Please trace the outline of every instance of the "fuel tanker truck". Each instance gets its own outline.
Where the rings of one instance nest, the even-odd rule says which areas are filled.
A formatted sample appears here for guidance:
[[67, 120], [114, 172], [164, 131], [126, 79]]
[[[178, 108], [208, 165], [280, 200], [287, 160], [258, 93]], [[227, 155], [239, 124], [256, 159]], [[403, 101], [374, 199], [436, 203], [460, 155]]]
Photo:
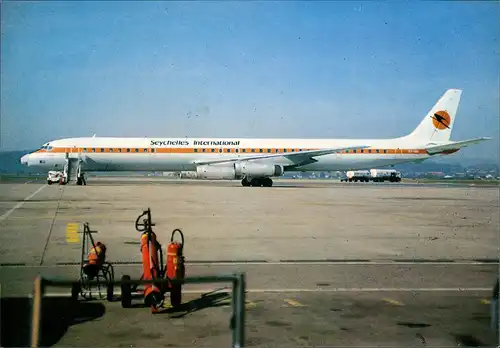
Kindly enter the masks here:
[[401, 173], [396, 170], [392, 169], [371, 169], [370, 172], [370, 177], [372, 181], [377, 182], [382, 182], [386, 180], [390, 181], [391, 182], [400, 182], [401, 180]]
[[382, 182], [386, 181], [395, 182], [401, 182], [401, 173], [396, 170], [392, 169], [372, 169], [370, 170], [365, 170], [347, 171], [345, 176], [340, 180], [343, 182], [367, 182], [371, 181], [376, 182]]
[[345, 177], [340, 180], [342, 181], [347, 182], [357, 182], [359, 181], [364, 182], [368, 182], [370, 179], [370, 171], [366, 170], [357, 170], [355, 171], [347, 171]]

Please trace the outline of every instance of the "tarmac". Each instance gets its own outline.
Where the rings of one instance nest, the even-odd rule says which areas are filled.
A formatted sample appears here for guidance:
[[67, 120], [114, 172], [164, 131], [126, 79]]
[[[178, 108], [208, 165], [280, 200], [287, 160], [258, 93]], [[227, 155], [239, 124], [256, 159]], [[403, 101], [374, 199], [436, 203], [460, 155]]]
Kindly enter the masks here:
[[[108, 246], [108, 261], [114, 265], [116, 281], [125, 273], [137, 279], [141, 274], [139, 235], [134, 225], [139, 214], [149, 206], [160, 243], [167, 246], [172, 229], [179, 228], [185, 233], [186, 276], [229, 274], [243, 271], [246, 276], [246, 347], [337, 346], [497, 346], [498, 340], [490, 329], [489, 314], [493, 283], [499, 272], [499, 188], [461, 185], [357, 184], [311, 181], [277, 180], [272, 188], [243, 187], [236, 181], [163, 180], [156, 178], [89, 178], [87, 186], [49, 185], [38, 181], [0, 182], [0, 263], [2, 346], [29, 346], [31, 312], [30, 297], [35, 276], [78, 279], [82, 234], [75, 234], [70, 226], [88, 221], [92, 230], [99, 231], [93, 236]], [[231, 346], [230, 315], [230, 288], [202, 296], [222, 286], [218, 284], [184, 285], [183, 310], [153, 316], [147, 308], [121, 309], [119, 288], [115, 288], [115, 301], [81, 301], [76, 307], [68, 298], [69, 289], [53, 288], [47, 290], [44, 306], [42, 346], [119, 346], [220, 347]]]

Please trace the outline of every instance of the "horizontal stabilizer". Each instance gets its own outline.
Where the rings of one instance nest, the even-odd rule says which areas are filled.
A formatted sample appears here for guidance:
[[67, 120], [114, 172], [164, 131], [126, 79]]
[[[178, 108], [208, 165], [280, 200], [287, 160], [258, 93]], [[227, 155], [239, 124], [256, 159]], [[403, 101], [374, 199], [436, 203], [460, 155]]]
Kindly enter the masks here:
[[209, 160], [195, 161], [195, 164], [199, 165], [228, 163], [240, 161], [245, 161], [260, 160], [272, 158], [286, 158], [291, 161], [296, 165], [301, 163], [310, 161], [312, 157], [321, 156], [335, 153], [348, 150], [355, 149], [362, 149], [370, 147], [368, 146], [352, 146], [350, 147], [344, 147], [324, 149], [302, 151], [298, 152], [294, 152], [271, 154], [267, 155], [247, 156], [236, 157], [231, 159]]
[[480, 137], [482, 138], [478, 138], [460, 141], [452, 142], [447, 144], [441, 145], [435, 145], [427, 147], [426, 150], [430, 155], [449, 152], [453, 152], [457, 151], [463, 147], [470, 146], [468, 145], [476, 144], [483, 141], [492, 139], [489, 137]]

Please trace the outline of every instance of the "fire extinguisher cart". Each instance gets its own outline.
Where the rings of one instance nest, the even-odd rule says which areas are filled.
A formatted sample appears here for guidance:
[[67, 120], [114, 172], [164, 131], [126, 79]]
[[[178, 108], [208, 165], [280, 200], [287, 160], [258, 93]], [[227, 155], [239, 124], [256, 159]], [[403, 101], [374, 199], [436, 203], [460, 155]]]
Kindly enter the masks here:
[[[98, 231], [91, 231], [88, 222], [84, 222], [80, 267], [80, 276], [77, 284], [73, 284], [72, 289], [72, 299], [77, 300], [80, 294], [85, 300], [93, 299], [92, 291], [97, 293], [97, 298], [102, 300], [104, 297], [109, 301], [113, 301], [113, 294], [114, 270], [112, 264], [106, 261], [106, 246], [98, 241], [96, 244], [92, 236], [93, 233], [98, 233]], [[94, 289], [91, 285], [92, 280], [96, 282], [96, 286]], [[105, 290], [105, 297], [103, 294], [103, 287]], [[95, 255], [95, 259], [90, 257]], [[90, 251], [88, 255], [86, 253]]]
[[[173, 230], [170, 242], [167, 247], [167, 253], [166, 264], [164, 261], [162, 245], [158, 242], [156, 234], [151, 228], [156, 225], [152, 222], [151, 211], [149, 208], [137, 218], [135, 225], [136, 230], [141, 232], [140, 244], [143, 272], [139, 280], [152, 280], [152, 284], [145, 284], [142, 289], [138, 289], [138, 286], [128, 283], [132, 278], [128, 275], [123, 275], [121, 280], [124, 281], [121, 285], [121, 303], [123, 308], [130, 308], [132, 305], [132, 293], [142, 293], [144, 296], [144, 301], [145, 305], [150, 307], [152, 312], [156, 314], [163, 305], [166, 293], [170, 293], [170, 300], [171, 306], [175, 308], [180, 306], [182, 302], [182, 281], [185, 276], [184, 258], [183, 254], [184, 238], [182, 231], [178, 229]], [[177, 233], [181, 238], [181, 242], [175, 242], [174, 238]], [[155, 284], [155, 280], [162, 281]]]

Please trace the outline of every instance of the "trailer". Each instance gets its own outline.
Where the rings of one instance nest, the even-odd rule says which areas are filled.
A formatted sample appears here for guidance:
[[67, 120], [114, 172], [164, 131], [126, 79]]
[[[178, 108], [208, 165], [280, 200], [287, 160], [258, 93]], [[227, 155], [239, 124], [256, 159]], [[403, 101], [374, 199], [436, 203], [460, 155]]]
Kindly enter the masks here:
[[355, 171], [347, 171], [345, 177], [340, 180], [343, 182], [359, 182], [357, 181], [364, 182], [369, 182], [370, 180], [370, 171], [366, 170], [359, 170]]
[[401, 174], [399, 171], [392, 169], [371, 169], [369, 170], [363, 170], [347, 171], [345, 175], [339, 180], [342, 182], [367, 182], [371, 181], [376, 182], [382, 182], [386, 181], [393, 182], [401, 182]]
[[392, 169], [371, 169], [370, 172], [370, 180], [374, 182], [383, 182], [387, 180], [387, 181], [394, 182], [400, 182], [401, 180], [401, 174], [399, 171]]

